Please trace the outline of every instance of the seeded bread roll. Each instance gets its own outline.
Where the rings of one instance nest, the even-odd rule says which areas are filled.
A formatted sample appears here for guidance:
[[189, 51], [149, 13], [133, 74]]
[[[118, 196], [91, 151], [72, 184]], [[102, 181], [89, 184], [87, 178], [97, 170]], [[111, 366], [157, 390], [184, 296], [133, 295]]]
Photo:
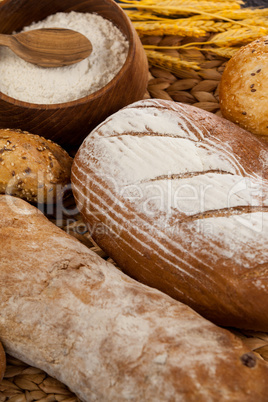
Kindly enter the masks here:
[[6, 196], [0, 196], [0, 237], [1, 241], [0, 256], [0, 337], [8, 353], [33, 366], [39, 367], [66, 384], [84, 401], [113, 402], [162, 402], [228, 402], [266, 402], [268, 391], [268, 366], [245, 347], [242, 341], [229, 332], [216, 326], [203, 318], [189, 308], [158, 291], [147, 287], [133, 280], [47, 220], [38, 210], [20, 199]]
[[0, 193], [5, 193], [14, 195], [32, 202], [49, 203], [53, 203], [62, 198], [65, 186], [70, 183], [70, 174], [72, 159], [60, 146], [42, 137], [17, 130], [4, 129], [0, 129]]
[[2, 380], [5, 372], [6, 366], [6, 362], [5, 353], [1, 343], [0, 344], [0, 383]]
[[229, 120], [236, 123], [243, 128], [268, 140], [268, 42], [268, 36], [264, 36], [246, 46], [242, 47], [228, 62], [222, 76], [219, 91], [220, 106], [223, 116]]
[[117, 263], [128, 274], [138, 280], [161, 290], [190, 306], [207, 318], [221, 325], [268, 331], [268, 198], [268, 148], [254, 136], [228, 121], [197, 108], [173, 102], [154, 99], [135, 103], [114, 114], [94, 130], [83, 143], [75, 158], [72, 171], [73, 190], [78, 205], [94, 239]]

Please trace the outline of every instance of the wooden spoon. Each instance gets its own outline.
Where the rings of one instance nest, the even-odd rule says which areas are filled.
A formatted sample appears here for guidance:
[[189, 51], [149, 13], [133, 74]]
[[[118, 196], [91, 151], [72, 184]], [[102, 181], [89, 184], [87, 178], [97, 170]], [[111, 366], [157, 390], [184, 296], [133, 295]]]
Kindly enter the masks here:
[[59, 67], [73, 64], [78, 62], [89, 56], [92, 51], [92, 46], [90, 41], [82, 34], [72, 30], [57, 28], [32, 30], [11, 35], [0, 34], [0, 45], [8, 47], [17, 55], [26, 61], [42, 67]]

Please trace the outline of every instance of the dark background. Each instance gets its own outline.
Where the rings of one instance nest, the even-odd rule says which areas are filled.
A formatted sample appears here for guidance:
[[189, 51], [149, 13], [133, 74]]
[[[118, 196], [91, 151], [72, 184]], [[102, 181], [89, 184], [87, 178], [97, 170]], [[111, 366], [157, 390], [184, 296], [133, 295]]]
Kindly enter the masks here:
[[[268, 0], [244, 0], [244, 7], [267, 7], [268, 9]], [[116, 2], [120, 3], [120, 0], [116, 0]], [[155, 0], [156, 5], [157, 4], [157, 0]]]
[[249, 0], [245, 1], [245, 6], [256, 7], [268, 7], [268, 0]]

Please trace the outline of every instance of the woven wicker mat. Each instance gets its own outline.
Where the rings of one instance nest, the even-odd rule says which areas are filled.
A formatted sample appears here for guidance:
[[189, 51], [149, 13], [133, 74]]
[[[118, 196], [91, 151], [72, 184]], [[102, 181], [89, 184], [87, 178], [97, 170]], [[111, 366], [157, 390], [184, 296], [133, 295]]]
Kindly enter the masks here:
[[[202, 53], [198, 50], [185, 50], [184, 57], [191, 61], [194, 60], [199, 60], [201, 67], [201, 71], [186, 71], [175, 75], [160, 68], [151, 67], [149, 73], [148, 88], [144, 98], [158, 98], [188, 103], [220, 115], [218, 99], [218, 85], [227, 60], [214, 55], [207, 54]], [[29, 366], [9, 356], [7, 358], [7, 368], [3, 382], [0, 385], [0, 402], [11, 401], [15, 402], [46, 401], [59, 401], [72, 402], [79, 401], [77, 397], [67, 389], [64, 385], [48, 376], [43, 371]], [[96, 246], [87, 232], [79, 214], [71, 217], [65, 216], [60, 225], [61, 227], [96, 252], [103, 258], [111, 261], [107, 255]], [[264, 333], [249, 331], [243, 331], [231, 330], [237, 335], [243, 339], [250, 349], [254, 351], [259, 357], [268, 361], [268, 334]], [[143, 41], [148, 44], [163, 44], [167, 45], [177, 43], [182, 39], [174, 36], [172, 37], [146, 37]], [[53, 216], [49, 216], [50, 220], [55, 223], [59, 224]], [[71, 198], [67, 201], [69, 205], [75, 202]], [[175, 54], [175, 50], [166, 51]], [[193, 40], [193, 38], [187, 38], [187, 40]], [[204, 38], [200, 38], [197, 40], [204, 40]]]

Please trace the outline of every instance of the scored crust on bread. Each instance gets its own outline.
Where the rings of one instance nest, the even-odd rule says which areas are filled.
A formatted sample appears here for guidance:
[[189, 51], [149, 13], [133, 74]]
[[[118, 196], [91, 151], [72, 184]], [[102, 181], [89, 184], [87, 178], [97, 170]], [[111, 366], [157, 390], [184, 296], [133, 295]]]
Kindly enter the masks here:
[[31, 365], [42, 369], [64, 383], [84, 401], [116, 402], [127, 401], [213, 402], [224, 401], [266, 402], [268, 391], [268, 367], [265, 361], [259, 360], [236, 336], [204, 319], [188, 307], [176, 301], [165, 294], [136, 282], [50, 222], [35, 208], [22, 200], [8, 196], [0, 196], [0, 261], [0, 338], [9, 354]]
[[268, 331], [268, 218], [267, 197], [268, 151], [262, 142], [232, 123], [200, 109], [187, 105], [154, 99], [135, 103], [114, 114], [92, 131], [80, 148], [75, 158], [72, 170], [72, 184], [75, 197], [93, 238], [127, 274], [146, 284], [159, 289], [190, 306], [207, 318], [221, 325]]

